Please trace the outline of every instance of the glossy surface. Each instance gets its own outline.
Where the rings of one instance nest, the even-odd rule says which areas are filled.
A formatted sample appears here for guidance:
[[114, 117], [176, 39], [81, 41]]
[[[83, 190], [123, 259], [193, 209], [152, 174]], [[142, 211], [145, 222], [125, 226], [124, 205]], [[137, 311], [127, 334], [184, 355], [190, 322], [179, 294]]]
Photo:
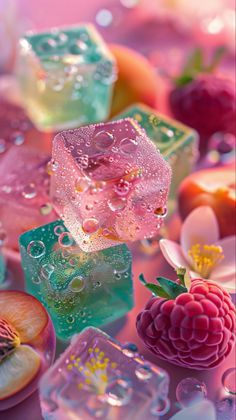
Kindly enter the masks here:
[[168, 203], [168, 216], [176, 209], [176, 194], [181, 181], [193, 170], [198, 154], [198, 150], [197, 146], [198, 140], [198, 136], [196, 132], [190, 128], [179, 122], [158, 112], [157, 111], [142, 104], [137, 103], [126, 109], [120, 114], [116, 116], [116, 119], [131, 117], [135, 119], [141, 127], [145, 129], [148, 136], [154, 143], [162, 155], [169, 163], [172, 169], [172, 179]]
[[0, 238], [1, 244], [9, 248], [18, 250], [18, 238], [20, 234], [32, 228], [50, 221], [55, 220], [56, 216], [49, 199], [49, 176], [47, 172], [47, 164], [50, 158], [47, 154], [27, 148], [24, 146], [19, 147], [15, 146], [6, 152], [1, 160], [0, 171]]
[[58, 337], [68, 339], [74, 334], [80, 331], [88, 325], [101, 326], [121, 317], [131, 309], [133, 305], [131, 263], [131, 255], [126, 245], [119, 246], [94, 253], [84, 253], [76, 243], [61, 221], [58, 220], [52, 223], [27, 232], [20, 237], [20, 246], [23, 268], [25, 273], [26, 287], [27, 291], [37, 297], [44, 305], [51, 315]]
[[38, 300], [24, 292], [0, 290], [0, 411], [11, 407], [19, 403], [33, 393], [37, 387], [38, 381], [41, 376], [53, 361], [55, 352], [55, 335], [53, 326], [47, 313]]
[[133, 241], [156, 235], [167, 213], [166, 205], [171, 175], [171, 171], [169, 166], [146, 135], [145, 131], [131, 118], [117, 121], [83, 127], [77, 130], [68, 130], [57, 135], [54, 140], [51, 165], [52, 169], [51, 188], [51, 195], [55, 208], [82, 249], [86, 251], [93, 251], [116, 245], [123, 242]]
[[83, 124], [104, 120], [108, 116], [113, 83], [116, 77], [115, 61], [102, 39], [92, 25], [81, 25], [60, 29], [53, 29], [49, 32], [28, 34], [20, 40], [18, 70], [19, 79], [27, 111], [37, 126], [44, 130], [76, 127]]
[[98, 329], [88, 328], [72, 339], [71, 344], [61, 356], [56, 363], [43, 378], [40, 384], [41, 404], [43, 415], [45, 419], [65, 420], [69, 418], [82, 418], [86, 420], [101, 418], [105, 420], [118, 420], [122, 418], [129, 420], [153, 419], [157, 417], [151, 414], [158, 411], [161, 401], [168, 406], [167, 398], [169, 378], [165, 371], [147, 362], [134, 353], [127, 355], [126, 350], [116, 341]]

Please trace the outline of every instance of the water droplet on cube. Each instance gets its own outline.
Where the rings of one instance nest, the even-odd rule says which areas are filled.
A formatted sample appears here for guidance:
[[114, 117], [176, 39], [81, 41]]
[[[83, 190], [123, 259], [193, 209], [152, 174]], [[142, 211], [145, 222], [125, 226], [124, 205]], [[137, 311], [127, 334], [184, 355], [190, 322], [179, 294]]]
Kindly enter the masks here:
[[206, 384], [202, 382], [195, 378], [186, 378], [179, 382], [177, 386], [176, 391], [176, 397], [178, 402], [184, 407], [190, 406], [191, 405], [202, 400], [202, 399], [206, 398], [207, 394]]

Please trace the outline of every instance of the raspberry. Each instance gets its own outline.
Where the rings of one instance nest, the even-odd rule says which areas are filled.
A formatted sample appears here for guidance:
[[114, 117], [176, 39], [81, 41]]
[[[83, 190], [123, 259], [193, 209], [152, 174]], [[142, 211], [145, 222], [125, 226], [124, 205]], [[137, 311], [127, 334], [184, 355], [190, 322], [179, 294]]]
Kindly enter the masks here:
[[229, 354], [235, 342], [235, 309], [230, 296], [223, 288], [213, 282], [200, 279], [196, 279], [192, 281], [189, 292], [181, 293], [174, 299], [168, 299], [160, 297], [153, 297], [147, 304], [144, 310], [138, 315], [136, 323], [138, 334], [148, 348], [159, 357], [181, 366], [199, 370], [213, 368], [219, 365]]
[[206, 149], [206, 140], [213, 134], [217, 132], [222, 132], [235, 134], [236, 129], [235, 124], [235, 119], [236, 115], [235, 108], [235, 93], [233, 83], [229, 80], [218, 77], [211, 74], [200, 74], [197, 78], [185, 85], [174, 88], [170, 94], [170, 103], [171, 109], [175, 117], [179, 120], [195, 129], [199, 132], [201, 141], [200, 148]]

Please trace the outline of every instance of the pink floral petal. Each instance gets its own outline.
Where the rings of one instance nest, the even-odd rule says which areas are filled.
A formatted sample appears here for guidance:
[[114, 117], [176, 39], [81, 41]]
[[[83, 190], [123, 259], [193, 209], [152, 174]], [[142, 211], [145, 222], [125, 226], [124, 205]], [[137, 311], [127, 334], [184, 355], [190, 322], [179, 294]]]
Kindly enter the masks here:
[[175, 268], [182, 267], [188, 267], [188, 264], [186, 260], [183, 255], [180, 245], [172, 241], [165, 239], [161, 239], [159, 243], [160, 244], [160, 248], [165, 258], [170, 265]]
[[219, 229], [217, 219], [211, 207], [207, 206], [199, 206], [188, 215], [184, 222], [182, 226], [180, 239], [180, 243], [185, 257], [191, 265], [191, 259], [188, 254], [188, 252], [192, 245], [199, 243], [200, 244], [207, 244], [209, 245], [218, 241], [219, 237]]
[[229, 277], [235, 276], [235, 266], [236, 244], [236, 236], [230, 236], [223, 239], [222, 239], [217, 242], [216, 245], [221, 246], [223, 250], [224, 258], [220, 263], [218, 263], [212, 271], [210, 277], [215, 280], [219, 280], [223, 282], [225, 277], [226, 281], [227, 281], [228, 276]]

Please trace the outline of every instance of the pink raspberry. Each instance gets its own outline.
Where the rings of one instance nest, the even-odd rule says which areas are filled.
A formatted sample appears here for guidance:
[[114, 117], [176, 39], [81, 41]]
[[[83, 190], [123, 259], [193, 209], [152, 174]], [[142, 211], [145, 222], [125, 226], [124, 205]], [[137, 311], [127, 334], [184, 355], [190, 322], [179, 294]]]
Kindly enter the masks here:
[[192, 281], [189, 292], [181, 293], [174, 299], [168, 300], [164, 298], [154, 297], [150, 299], [145, 308], [138, 316], [136, 324], [138, 333], [145, 344], [150, 350], [159, 357], [173, 363], [181, 366], [199, 370], [212, 368], [218, 365], [225, 359], [232, 349], [235, 342], [235, 307], [229, 294], [221, 287], [213, 282], [200, 279], [196, 279]]

